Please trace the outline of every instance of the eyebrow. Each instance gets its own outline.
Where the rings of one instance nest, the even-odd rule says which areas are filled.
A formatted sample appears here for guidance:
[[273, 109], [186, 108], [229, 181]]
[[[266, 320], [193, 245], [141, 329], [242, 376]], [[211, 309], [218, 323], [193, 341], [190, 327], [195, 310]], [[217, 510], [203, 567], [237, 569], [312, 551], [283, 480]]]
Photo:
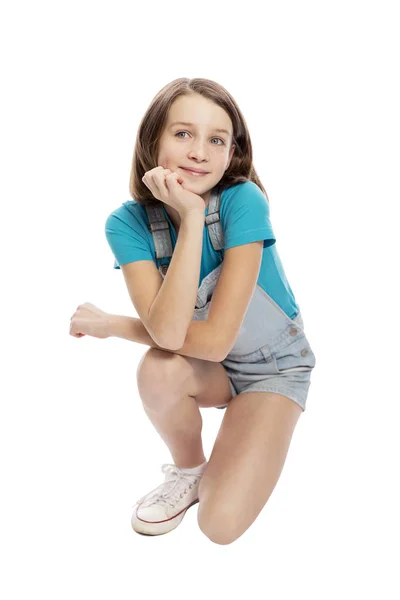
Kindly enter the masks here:
[[[177, 121], [176, 121], [172, 123], [170, 127], [177, 125], [181, 125], [190, 126], [188, 127], [194, 126], [194, 124], [189, 122]], [[225, 129], [221, 128], [213, 128], [213, 131], [221, 132], [227, 134], [228, 136], [231, 135], [230, 132]]]

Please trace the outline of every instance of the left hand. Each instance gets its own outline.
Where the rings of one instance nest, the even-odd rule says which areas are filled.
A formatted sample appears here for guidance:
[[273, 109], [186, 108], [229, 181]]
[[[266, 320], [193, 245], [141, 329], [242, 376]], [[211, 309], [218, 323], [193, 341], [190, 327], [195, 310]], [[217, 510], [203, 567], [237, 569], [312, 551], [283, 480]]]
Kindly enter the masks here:
[[70, 321], [70, 334], [74, 337], [82, 337], [85, 335], [89, 335], [96, 338], [103, 339], [110, 337], [109, 326], [110, 314], [103, 311], [91, 303], [87, 302], [78, 306]]

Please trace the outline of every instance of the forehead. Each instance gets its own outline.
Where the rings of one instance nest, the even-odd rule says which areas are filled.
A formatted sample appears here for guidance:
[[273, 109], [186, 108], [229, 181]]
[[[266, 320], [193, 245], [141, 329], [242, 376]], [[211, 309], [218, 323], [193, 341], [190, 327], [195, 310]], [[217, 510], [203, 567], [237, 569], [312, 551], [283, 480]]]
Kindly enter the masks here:
[[180, 96], [174, 101], [169, 110], [167, 122], [167, 126], [171, 127], [174, 122], [181, 122], [189, 123], [193, 126], [198, 127], [203, 127], [213, 129], [225, 129], [228, 134], [232, 135], [232, 124], [229, 116], [224, 109], [212, 101], [197, 94], [186, 96]]

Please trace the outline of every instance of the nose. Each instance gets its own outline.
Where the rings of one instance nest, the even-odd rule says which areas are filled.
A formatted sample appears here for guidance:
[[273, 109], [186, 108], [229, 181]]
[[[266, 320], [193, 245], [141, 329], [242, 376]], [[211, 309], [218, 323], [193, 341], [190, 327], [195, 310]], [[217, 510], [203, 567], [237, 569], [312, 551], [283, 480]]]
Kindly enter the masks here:
[[207, 141], [198, 138], [193, 140], [189, 153], [190, 158], [195, 158], [193, 159], [201, 160], [208, 159]]

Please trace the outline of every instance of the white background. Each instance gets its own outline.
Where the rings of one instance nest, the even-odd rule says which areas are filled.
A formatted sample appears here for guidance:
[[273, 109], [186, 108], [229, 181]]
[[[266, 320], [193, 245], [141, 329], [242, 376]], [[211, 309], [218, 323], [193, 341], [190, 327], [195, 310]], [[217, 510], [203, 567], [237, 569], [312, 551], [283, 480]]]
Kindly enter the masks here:
[[[399, 25], [395, 2], [231, 2], [171, 3], [81, 2], [7, 2], [1, 10], [1, 139], [2, 381], [0, 434], [1, 569], [0, 594], [5, 600], [32, 598], [192, 598], [350, 599], [364, 597], [394, 599], [400, 595], [397, 575], [399, 526], [398, 509], [399, 403], [397, 321], [399, 162]], [[138, 124], [154, 95], [167, 83], [178, 77], [205, 77], [219, 82], [231, 92], [246, 118], [253, 144], [255, 167], [267, 191], [278, 251], [304, 319], [306, 332], [317, 357], [305, 413], [300, 417], [279, 482], [257, 520], [234, 544], [214, 544], [197, 528], [197, 505], [188, 511], [181, 525], [167, 536], [139, 536], [129, 527], [133, 502], [162, 482], [161, 464], [171, 462], [172, 456], [143, 411], [136, 384], [135, 369], [147, 346], [118, 339], [73, 338], [69, 333], [70, 318], [78, 305], [88, 301], [108, 312], [136, 316], [120, 271], [115, 270], [103, 229], [107, 216], [129, 198], [130, 167]], [[208, 459], [225, 411], [202, 409], [204, 450]]]

